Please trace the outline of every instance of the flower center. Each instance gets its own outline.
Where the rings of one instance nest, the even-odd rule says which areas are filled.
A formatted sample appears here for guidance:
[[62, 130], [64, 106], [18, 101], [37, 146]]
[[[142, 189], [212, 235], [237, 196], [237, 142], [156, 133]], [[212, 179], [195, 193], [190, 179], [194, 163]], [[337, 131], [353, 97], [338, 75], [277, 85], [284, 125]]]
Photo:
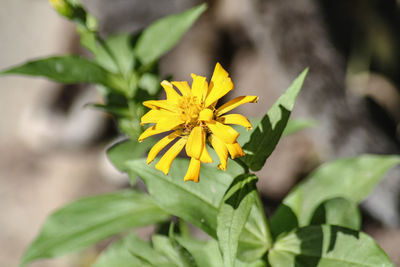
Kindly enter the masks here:
[[180, 100], [179, 106], [181, 110], [181, 116], [182, 118], [185, 122], [185, 127], [190, 129], [194, 127], [198, 124], [198, 120], [199, 114], [200, 112], [203, 108], [200, 102], [196, 96], [183, 96], [181, 102]]

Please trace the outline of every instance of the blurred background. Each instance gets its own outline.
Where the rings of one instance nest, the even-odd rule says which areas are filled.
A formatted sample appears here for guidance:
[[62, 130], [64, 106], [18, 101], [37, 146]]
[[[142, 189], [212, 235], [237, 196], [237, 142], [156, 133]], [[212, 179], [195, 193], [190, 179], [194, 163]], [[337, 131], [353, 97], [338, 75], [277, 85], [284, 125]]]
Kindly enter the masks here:
[[[208, 10], [183, 38], [181, 42], [161, 60], [162, 75], [172, 75], [174, 80], [190, 80], [190, 72], [210, 77], [217, 60], [228, 70], [235, 84], [235, 89], [228, 98], [244, 94], [261, 96], [258, 105], [246, 105], [240, 112], [249, 116], [261, 116], [305, 67], [311, 68], [292, 117], [312, 119], [318, 122], [316, 126], [282, 139], [266, 166], [259, 174], [260, 180], [258, 186], [262, 192], [267, 214], [271, 214], [288, 191], [314, 168], [323, 162], [340, 157], [359, 155], [365, 153], [398, 154], [400, 137], [400, 2], [395, 0], [341, 0], [337, 1], [317, 0], [210, 0]], [[0, 77], [0, 250], [0, 266], [16, 266], [24, 250], [37, 234], [46, 217], [57, 208], [80, 197], [111, 191], [128, 185], [127, 177], [113, 170], [105, 156], [105, 149], [119, 137], [113, 119], [103, 113], [83, 107], [86, 103], [100, 101], [94, 87], [82, 85], [61, 85], [44, 80], [21, 77]], [[74, 25], [56, 14], [46, 0], [2, 0], [0, 12], [0, 70], [30, 59], [60, 54], [89, 54], [80, 47]], [[82, 0], [87, 9], [99, 19], [101, 32], [105, 36], [113, 33], [138, 31], [156, 19], [169, 14], [179, 12], [202, 2], [194, 0]], [[394, 168], [363, 205], [364, 230], [373, 236], [389, 255], [396, 265], [400, 266], [400, 221], [399, 217], [400, 169]], [[30, 266], [89, 266], [101, 246], [71, 256], [37, 262]]]

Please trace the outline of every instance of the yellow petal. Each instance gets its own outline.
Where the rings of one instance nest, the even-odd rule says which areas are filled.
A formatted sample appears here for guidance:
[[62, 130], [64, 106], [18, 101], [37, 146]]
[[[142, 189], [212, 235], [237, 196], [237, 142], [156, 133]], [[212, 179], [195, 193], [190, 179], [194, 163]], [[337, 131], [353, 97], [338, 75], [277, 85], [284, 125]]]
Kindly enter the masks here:
[[232, 160], [233, 159], [237, 157], [241, 157], [245, 155], [245, 154], [242, 149], [240, 145], [236, 142], [235, 143], [226, 145], [230, 155], [231, 155]]
[[192, 87], [192, 94], [197, 97], [201, 101], [203, 101], [207, 93], [208, 89], [208, 85], [205, 77], [199, 76], [192, 73], [191, 76], [193, 78]]
[[165, 130], [161, 130], [155, 129], [155, 126], [152, 126], [148, 128], [139, 136], [138, 141], [141, 142], [145, 139], [149, 137], [160, 133], [165, 132]]
[[229, 126], [216, 121], [212, 121], [210, 122], [206, 122], [207, 127], [211, 130], [211, 132], [217, 136], [222, 141], [227, 144], [232, 144], [237, 141], [236, 140], [239, 135], [239, 133]]
[[207, 150], [206, 145], [204, 145], [202, 153], [200, 157], [200, 161], [204, 163], [212, 163], [213, 161]]
[[148, 123], [156, 123], [160, 120], [166, 117], [168, 117], [168, 118], [172, 116], [174, 117], [177, 115], [169, 111], [163, 110], [151, 110], [141, 117], [141, 123], [142, 125]]
[[147, 164], [150, 164], [161, 150], [171, 142], [181, 135], [181, 131], [176, 131], [172, 133], [158, 141], [151, 149], [149, 152], [147, 159]]
[[215, 67], [214, 70], [211, 80], [213, 82], [219, 82], [223, 80], [229, 76], [228, 72], [223, 68], [219, 62], [217, 62]]
[[164, 154], [160, 160], [155, 166], [155, 168], [161, 171], [166, 175], [168, 174], [171, 165], [173, 160], [174, 160], [181, 151], [185, 145], [187, 140], [186, 138], [181, 138]]
[[210, 135], [209, 140], [212, 146], [216, 152], [220, 160], [220, 164], [218, 166], [219, 169], [226, 170], [227, 165], [228, 151], [226, 146], [219, 138], [214, 135]]
[[208, 122], [212, 120], [214, 115], [212, 110], [208, 109], [203, 109], [199, 114], [198, 120], [203, 121], [204, 121]]
[[150, 101], [145, 101], [144, 100], [143, 105], [151, 109], [156, 109], [154, 110], [163, 109], [168, 110], [176, 113], [177, 109], [176, 105], [172, 104], [166, 100], [148, 100]]
[[240, 105], [247, 103], [253, 103], [258, 101], [258, 97], [256, 96], [240, 96], [229, 101], [223, 105], [218, 108], [216, 113], [217, 115], [221, 115], [239, 106]]
[[176, 87], [177, 87], [179, 91], [180, 91], [183, 96], [187, 96], [191, 95], [191, 90], [189, 85], [188, 82], [184, 81], [173, 81], [172, 84]]
[[193, 158], [192, 157], [186, 174], [184, 178], [184, 181], [191, 181], [198, 182], [199, 180], [199, 176], [201, 161]]
[[203, 149], [205, 145], [205, 133], [201, 126], [196, 126], [198, 127], [194, 127], [189, 136], [188, 139], [186, 146], [186, 152], [189, 157], [192, 157], [196, 159], [200, 159], [200, 157], [203, 151]]
[[155, 126], [157, 130], [161, 130], [165, 131], [172, 130], [176, 127], [184, 123], [180, 116], [172, 116], [168, 117], [166, 116], [159, 120]]
[[233, 89], [233, 84], [232, 80], [227, 76], [229, 76], [228, 72], [225, 71], [219, 63], [217, 63], [215, 67], [213, 75], [210, 83], [209, 90], [207, 97], [205, 101], [205, 107], [208, 107], [213, 104], [226, 94]]
[[219, 117], [219, 119], [220, 121], [225, 124], [233, 124], [240, 125], [244, 127], [248, 130], [252, 128], [252, 127], [248, 119], [242, 115], [238, 114], [229, 114]]
[[166, 92], [167, 100], [168, 101], [174, 104], [178, 104], [181, 98], [181, 97], [176, 91], [173, 87], [171, 83], [165, 80], [161, 82], [161, 84], [165, 91]]

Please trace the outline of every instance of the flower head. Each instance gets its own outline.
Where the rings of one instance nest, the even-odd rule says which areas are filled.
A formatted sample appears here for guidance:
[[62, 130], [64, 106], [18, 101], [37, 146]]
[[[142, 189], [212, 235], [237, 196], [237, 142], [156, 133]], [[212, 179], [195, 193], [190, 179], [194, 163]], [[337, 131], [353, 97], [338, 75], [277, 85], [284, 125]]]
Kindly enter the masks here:
[[[166, 100], [152, 100], [143, 102], [143, 105], [151, 109], [141, 119], [141, 124], [153, 123], [156, 124], [146, 129], [139, 137], [139, 142], [150, 136], [166, 132], [172, 131], [155, 144], [150, 151], [147, 158], [147, 164], [151, 163], [162, 149], [174, 141], [176, 141], [161, 158], [155, 167], [167, 175], [172, 162], [185, 147], [187, 155], [191, 158], [188, 170], [184, 178], [185, 182], [190, 180], [198, 182], [201, 162], [209, 164], [213, 161], [207, 150], [206, 139], [217, 153], [220, 161], [218, 168], [225, 170], [227, 165], [228, 152], [232, 158], [243, 156], [244, 152], [236, 140], [240, 134], [227, 124], [235, 124], [251, 129], [251, 125], [247, 118], [239, 114], [225, 114], [243, 103], [257, 102], [258, 96], [242, 96], [235, 98], [216, 108], [217, 101], [233, 89], [233, 83], [227, 72], [217, 63], [209, 85], [204, 77], [192, 74], [193, 81], [190, 89], [188, 82], [181, 81], [170, 82], [164, 80], [161, 84], [166, 93]], [[174, 88], [178, 88], [179, 94]]]

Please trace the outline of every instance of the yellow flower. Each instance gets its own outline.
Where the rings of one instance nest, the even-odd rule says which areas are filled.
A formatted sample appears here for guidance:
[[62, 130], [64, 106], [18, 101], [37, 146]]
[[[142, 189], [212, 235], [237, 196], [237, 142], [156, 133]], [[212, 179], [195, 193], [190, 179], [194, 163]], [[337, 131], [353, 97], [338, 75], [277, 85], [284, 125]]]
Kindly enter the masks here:
[[[167, 151], [158, 162], [155, 167], [167, 175], [172, 162], [185, 146], [186, 153], [191, 159], [184, 181], [198, 182], [201, 162], [206, 163], [211, 163], [212, 159], [207, 151], [206, 144], [207, 139], [218, 155], [220, 162], [218, 168], [225, 170], [227, 165], [228, 152], [233, 159], [244, 155], [242, 148], [236, 141], [239, 133], [227, 124], [235, 124], [251, 129], [251, 125], [247, 118], [239, 114], [225, 114], [240, 105], [251, 102], [257, 102], [258, 96], [240, 96], [216, 108], [217, 101], [233, 89], [233, 83], [227, 72], [217, 62], [209, 85], [204, 77], [192, 74], [193, 81], [191, 89], [186, 81], [176, 81], [171, 83], [164, 80], [161, 84], [166, 93], [166, 100], [152, 100], [143, 102], [143, 105], [151, 109], [141, 119], [141, 124], [153, 123], [156, 124], [146, 129], [139, 137], [140, 142], [151, 136], [165, 132], [172, 131], [153, 146], [147, 157], [147, 164], [151, 163], [160, 151], [173, 141], [178, 139]], [[174, 88], [178, 88], [180, 95]]]

